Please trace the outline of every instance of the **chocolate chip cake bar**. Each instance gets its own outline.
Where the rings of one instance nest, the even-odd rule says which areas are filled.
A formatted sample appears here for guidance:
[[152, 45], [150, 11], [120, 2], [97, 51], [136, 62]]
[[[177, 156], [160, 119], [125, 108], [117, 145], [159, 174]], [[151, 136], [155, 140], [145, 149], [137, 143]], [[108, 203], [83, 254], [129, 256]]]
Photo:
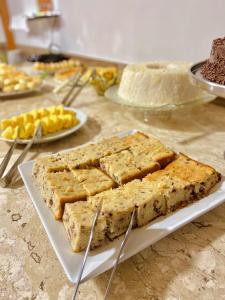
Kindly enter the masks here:
[[186, 182], [176, 177], [172, 174], [168, 174], [163, 170], [161, 170], [156, 172], [145, 177], [146, 178], [142, 181], [144, 182], [156, 185], [156, 190], [160, 193], [164, 195], [165, 201], [166, 212], [168, 213], [182, 206], [182, 204], [186, 203], [192, 200], [193, 186]]
[[95, 168], [91, 168], [89, 169], [76, 169], [72, 170], [73, 173], [76, 179], [81, 183], [83, 187], [86, 191], [88, 196], [94, 195], [101, 192], [112, 188], [115, 186], [115, 182], [100, 170], [101, 169]]
[[53, 212], [55, 219], [61, 219], [63, 214], [64, 208], [65, 203], [72, 202], [80, 200], [85, 200], [87, 196], [87, 193], [83, 186], [73, 175], [71, 171], [65, 170], [64, 171], [55, 173], [48, 173], [45, 178], [45, 183], [41, 187], [41, 193], [44, 199]]
[[220, 181], [221, 175], [213, 168], [196, 161], [182, 154], [180, 155], [164, 169], [156, 172], [145, 177], [144, 181], [145, 180], [158, 182], [165, 191], [167, 212], [169, 212], [200, 198], [208, 193], [208, 192], [216, 183]]
[[[68, 203], [65, 206], [65, 210], [63, 216], [63, 223], [67, 233], [72, 248], [74, 252], [79, 252], [85, 249], [87, 245], [92, 225], [93, 220], [96, 210], [91, 207], [88, 202], [81, 201], [73, 203], [72, 204]], [[94, 236], [92, 241], [91, 248], [92, 249], [103, 244], [105, 239], [106, 221], [104, 216], [99, 216], [95, 227]]]
[[132, 153], [128, 150], [125, 150], [115, 154], [100, 159], [100, 166], [103, 171], [116, 181], [120, 185], [140, 176], [140, 169], [136, 167], [133, 157]]
[[107, 227], [106, 236], [111, 240], [125, 232], [129, 224], [130, 220], [134, 207], [133, 203], [129, 196], [124, 192], [122, 188], [117, 189], [109, 190], [88, 198], [88, 202], [92, 207], [96, 208], [100, 202], [102, 203], [101, 214], [103, 216], [106, 218]]
[[[212, 167], [192, 159], [187, 156], [183, 154], [179, 154], [174, 161], [165, 168], [165, 172], [173, 173], [177, 177], [195, 186], [194, 192], [200, 196], [207, 194], [212, 187], [221, 180], [221, 174], [219, 173]], [[193, 195], [196, 196], [198, 195]]]
[[66, 170], [68, 170], [68, 168], [67, 164], [63, 161], [62, 156], [63, 155], [58, 154], [56, 155], [50, 155], [42, 157], [36, 159], [34, 164], [32, 173], [35, 178], [40, 185], [44, 184], [44, 180], [47, 173], [51, 173]]
[[154, 140], [148, 139], [150, 140], [145, 140], [141, 143], [134, 145], [130, 148], [130, 150], [134, 156], [138, 158], [139, 157], [141, 156], [146, 158], [147, 159], [157, 162], [161, 165], [162, 169], [164, 167], [174, 159], [176, 155], [176, 153], [163, 145], [162, 143], [156, 140]]
[[140, 155], [135, 155], [129, 150], [125, 150], [115, 154], [100, 159], [100, 166], [102, 170], [103, 170], [120, 185], [128, 182], [134, 179], [141, 178], [145, 176], [146, 174], [151, 173], [161, 168], [158, 162], [152, 160], [148, 153], [140, 153]]
[[164, 194], [159, 187], [157, 183], [153, 182], [146, 182], [138, 180], [134, 180], [123, 186], [123, 187], [126, 194], [130, 195], [133, 203], [136, 210], [136, 225], [139, 227], [145, 225], [157, 217], [166, 213], [166, 198]]

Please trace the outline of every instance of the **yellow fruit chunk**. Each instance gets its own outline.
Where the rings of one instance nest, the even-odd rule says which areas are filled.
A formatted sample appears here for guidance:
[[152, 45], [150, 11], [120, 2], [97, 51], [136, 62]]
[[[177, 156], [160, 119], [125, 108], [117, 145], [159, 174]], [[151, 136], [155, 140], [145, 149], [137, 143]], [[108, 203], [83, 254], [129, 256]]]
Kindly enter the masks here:
[[26, 139], [26, 137], [27, 139], [25, 130], [24, 126], [21, 126], [19, 130], [19, 138], [22, 139]]
[[69, 110], [64, 110], [64, 115], [72, 115], [74, 118], [76, 116], [76, 112]]
[[23, 119], [20, 115], [18, 116], [13, 116], [11, 119], [13, 126], [22, 125], [23, 123]]
[[60, 105], [56, 107], [56, 114], [58, 114], [63, 115], [65, 112], [65, 110], [63, 106], [61, 105]]
[[15, 126], [17, 127], [13, 128], [13, 132], [12, 139], [15, 139], [19, 137], [19, 133], [20, 127], [19, 126]]
[[23, 123], [24, 124], [29, 123], [34, 121], [34, 118], [32, 114], [30, 113], [26, 113], [19, 115], [22, 117]]
[[40, 118], [41, 116], [41, 115], [38, 110], [35, 109], [31, 111], [28, 113], [32, 118], [33, 120], [34, 121]]
[[25, 133], [27, 137], [33, 137], [35, 129], [35, 127], [33, 123], [27, 123], [25, 126]]
[[45, 135], [49, 134], [50, 133], [54, 132], [55, 128], [54, 130], [54, 122], [48, 117], [44, 117], [46, 118], [43, 118], [40, 120], [42, 129], [42, 134]]
[[50, 117], [50, 118], [52, 121], [54, 125], [54, 130], [55, 128], [54, 132], [61, 130], [63, 126], [63, 123], [59, 116], [55, 115], [51, 116]]
[[56, 126], [54, 122], [51, 118], [47, 118], [48, 133], [54, 133], [56, 130]]
[[47, 109], [43, 108], [42, 109], [38, 109], [37, 111], [39, 116], [42, 118], [49, 115], [49, 111]]
[[72, 126], [78, 125], [79, 124], [79, 120], [75, 118], [73, 120]]
[[1, 136], [7, 139], [13, 139], [13, 136], [14, 130], [12, 126], [7, 127], [2, 133]]
[[10, 119], [3, 119], [0, 123], [0, 130], [3, 130], [10, 126], [11, 126], [12, 123]]
[[65, 123], [64, 128], [69, 128], [73, 126], [73, 123], [74, 119], [72, 115], [65, 115], [63, 116], [66, 122]]
[[56, 106], [50, 106], [52, 107], [48, 107], [47, 110], [49, 113], [49, 114], [53, 115], [54, 114], [58, 114], [58, 111]]

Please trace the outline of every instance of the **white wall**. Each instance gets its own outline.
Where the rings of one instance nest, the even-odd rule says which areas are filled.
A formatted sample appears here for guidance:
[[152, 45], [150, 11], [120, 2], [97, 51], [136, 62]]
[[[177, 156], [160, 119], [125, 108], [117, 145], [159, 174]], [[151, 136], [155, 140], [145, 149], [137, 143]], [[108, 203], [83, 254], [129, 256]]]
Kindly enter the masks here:
[[[215, 38], [225, 36], [225, 0], [219, 0], [112, 0], [54, 0], [55, 4], [62, 13], [61, 27], [54, 33], [54, 40], [61, 45], [62, 50], [79, 54], [127, 62], [162, 59], [176, 60], [188, 60], [197, 61], [203, 59], [209, 55], [211, 41]], [[30, 33], [18, 32], [15, 33], [17, 43], [42, 47], [46, 47], [49, 43], [50, 39], [49, 25], [48, 21], [39, 21], [32, 22]], [[24, 12], [29, 12], [35, 8], [36, 0], [8, 0], [10, 8], [11, 15], [21, 14]]]

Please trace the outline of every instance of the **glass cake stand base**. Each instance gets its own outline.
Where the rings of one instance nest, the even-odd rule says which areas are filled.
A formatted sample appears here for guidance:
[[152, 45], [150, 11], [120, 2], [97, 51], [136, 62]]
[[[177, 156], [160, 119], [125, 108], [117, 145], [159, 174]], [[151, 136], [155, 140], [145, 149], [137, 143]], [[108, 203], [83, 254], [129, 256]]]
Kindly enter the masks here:
[[126, 99], [121, 98], [118, 94], [118, 90], [119, 86], [115, 85], [106, 90], [105, 95], [106, 98], [114, 102], [119, 104], [137, 108], [141, 110], [154, 111], [169, 111], [187, 108], [196, 106], [197, 105], [207, 103], [212, 101], [217, 97], [214, 95], [210, 94], [203, 91], [202, 95], [199, 99], [194, 99], [190, 101], [177, 104], [165, 104], [158, 106], [149, 105], [147, 102], [146, 105], [131, 104], [129, 100], [128, 102]]

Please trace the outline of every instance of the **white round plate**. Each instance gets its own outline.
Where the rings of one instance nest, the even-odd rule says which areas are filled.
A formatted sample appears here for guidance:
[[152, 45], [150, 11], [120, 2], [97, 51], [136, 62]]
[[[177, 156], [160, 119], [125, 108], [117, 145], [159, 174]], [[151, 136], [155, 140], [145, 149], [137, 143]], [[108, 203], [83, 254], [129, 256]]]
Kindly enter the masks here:
[[191, 101], [186, 102], [177, 104], [165, 104], [158, 106], [149, 106], [146, 102], [146, 106], [145, 107], [142, 103], [141, 105], [135, 104], [136, 105], [131, 104], [127, 101], [119, 96], [118, 94], [118, 90], [119, 86], [115, 85], [111, 87], [105, 92], [105, 97], [114, 102], [124, 105], [132, 107], [135, 107], [139, 109], [151, 111], [165, 111], [176, 110], [190, 107], [201, 104], [206, 103], [213, 101], [216, 97], [216, 96], [207, 93], [203, 91], [203, 94], [201, 98], [195, 99]]
[[189, 70], [189, 75], [191, 80], [193, 84], [203, 89], [216, 96], [220, 97], [225, 98], [225, 85], [223, 85], [209, 81], [204, 78], [201, 73], [201, 68], [206, 62], [207, 61], [202, 61], [191, 66], [191, 67]]
[[[49, 143], [60, 139], [65, 137], [77, 131], [78, 130], [86, 123], [87, 119], [87, 115], [83, 112], [80, 110], [74, 108], [66, 107], [66, 110], [70, 110], [71, 111], [76, 112], [76, 116], [80, 123], [70, 128], [62, 130], [58, 132], [50, 134], [46, 136], [41, 137], [40, 139], [36, 139], [34, 143], [35, 144]], [[7, 139], [0, 136], [0, 141], [3, 141], [11, 143], [15, 141], [11, 139]], [[30, 142], [30, 138], [29, 140], [24, 140], [20, 139], [19, 141], [18, 139], [18, 144], [26, 144]]]

